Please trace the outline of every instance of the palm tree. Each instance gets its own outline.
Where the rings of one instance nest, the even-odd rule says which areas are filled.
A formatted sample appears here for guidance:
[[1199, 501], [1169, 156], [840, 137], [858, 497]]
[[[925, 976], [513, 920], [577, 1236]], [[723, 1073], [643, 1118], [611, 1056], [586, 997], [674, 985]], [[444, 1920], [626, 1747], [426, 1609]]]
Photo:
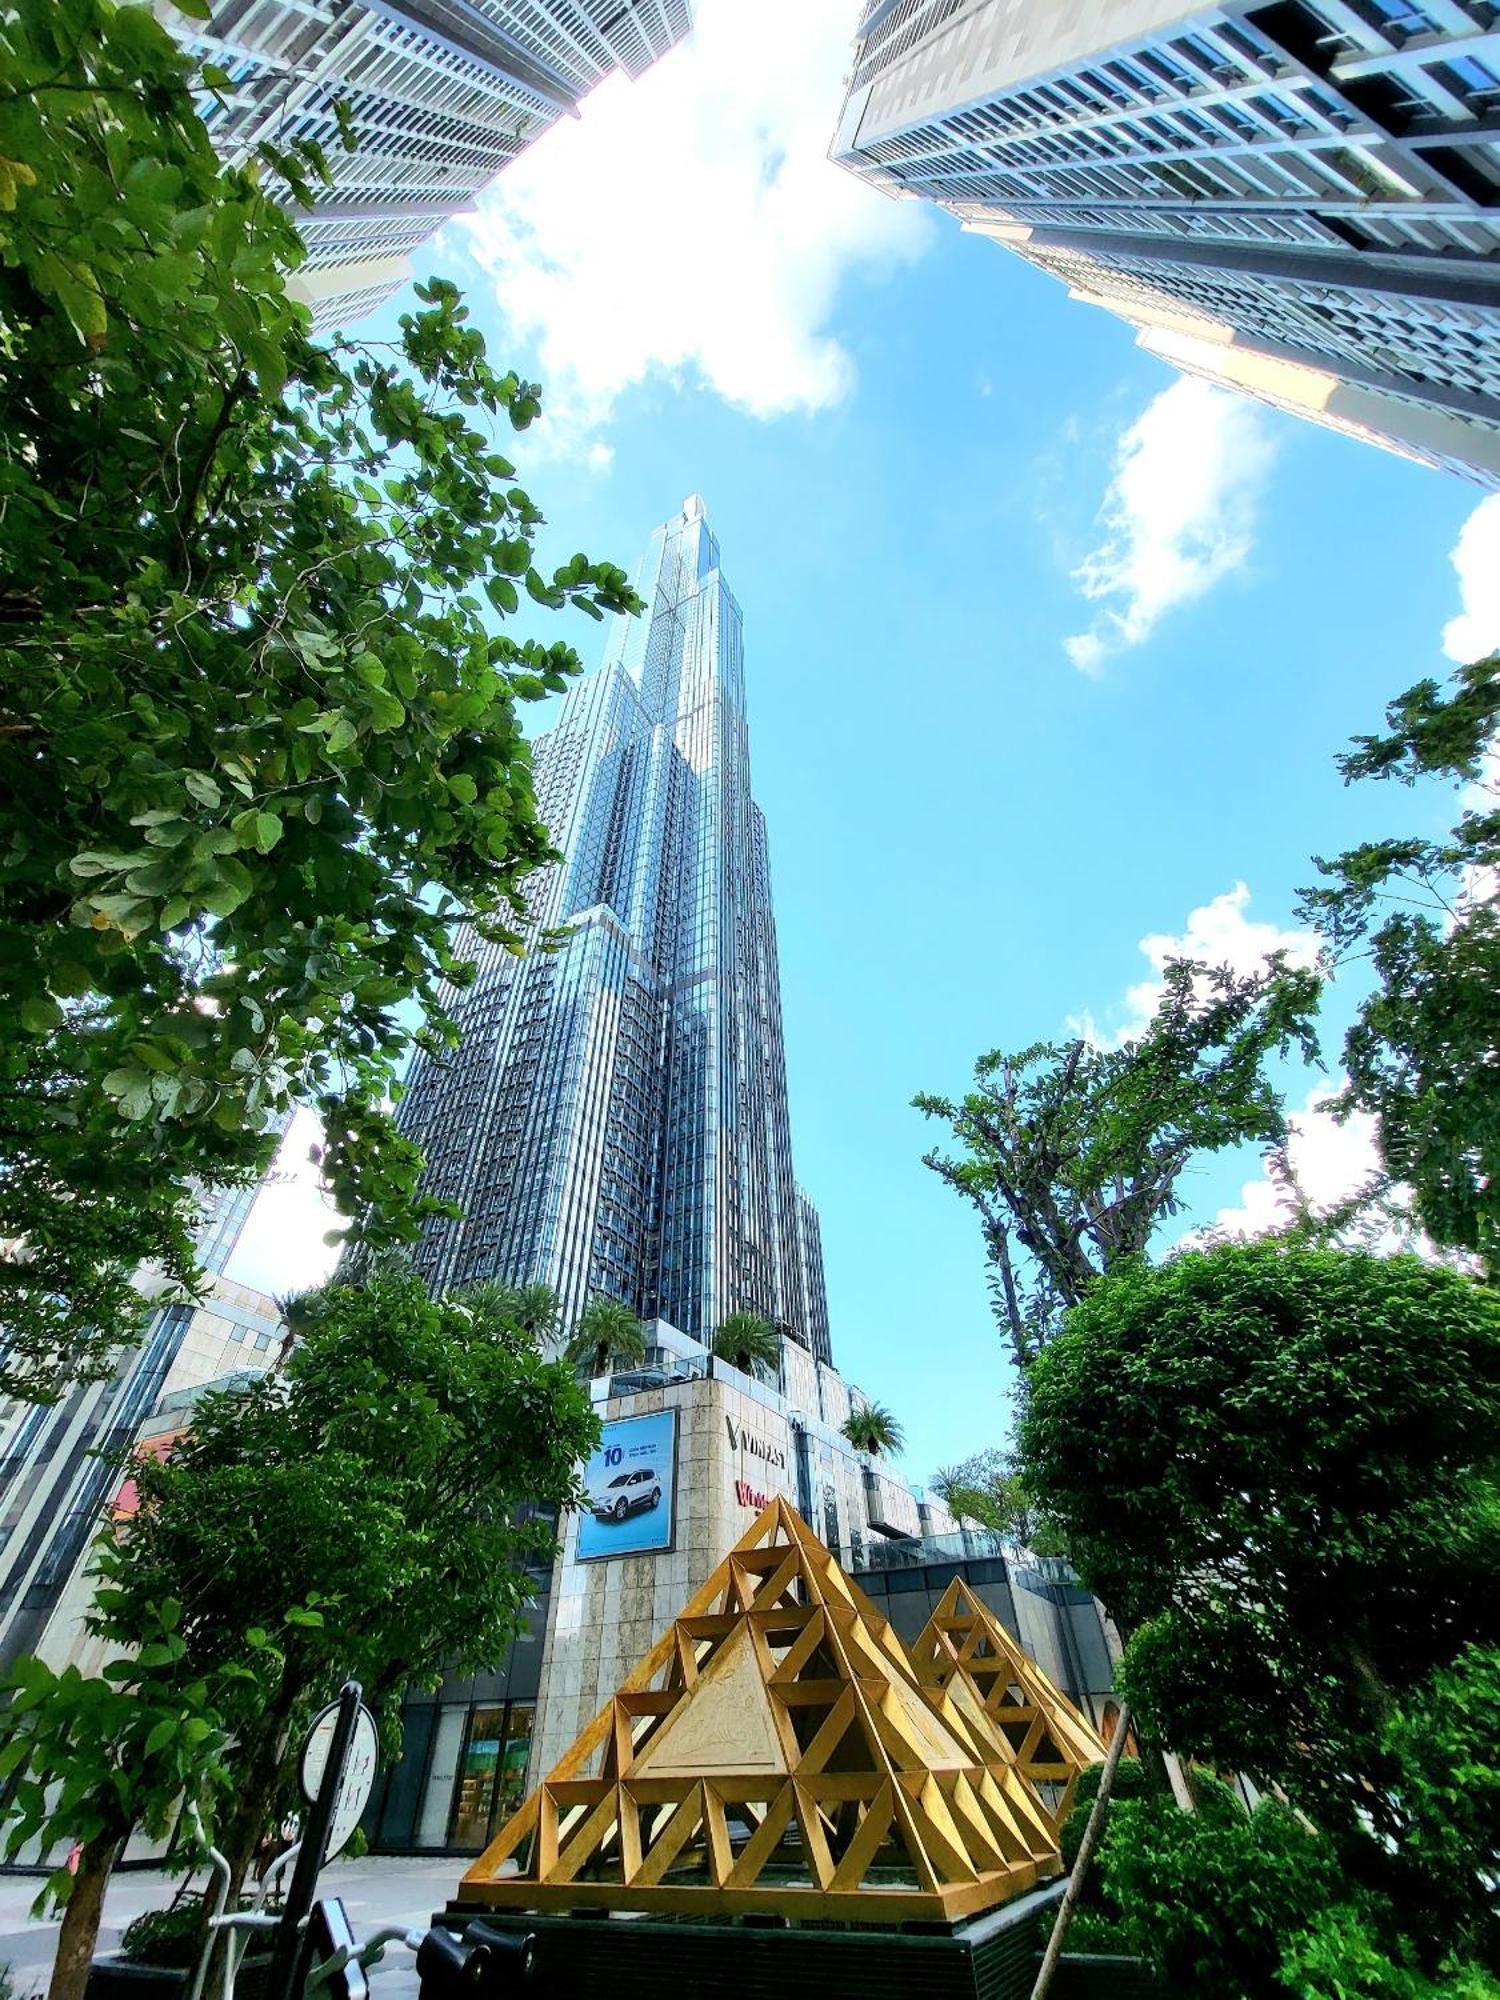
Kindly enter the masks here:
[[727, 1315], [712, 1338], [711, 1352], [745, 1374], [752, 1374], [761, 1369], [774, 1376], [778, 1374], [781, 1360], [781, 1342], [773, 1327], [766, 1319], [754, 1313], [740, 1311]]
[[842, 1427], [842, 1436], [858, 1450], [876, 1457], [883, 1451], [895, 1454], [901, 1451], [904, 1441], [903, 1427], [885, 1406], [875, 1403], [853, 1411]]
[[549, 1286], [539, 1283], [518, 1285], [494, 1278], [474, 1281], [458, 1289], [452, 1296], [482, 1318], [501, 1322], [526, 1334], [541, 1345], [554, 1333], [559, 1308], [558, 1298]]
[[514, 1318], [517, 1324], [544, 1344], [555, 1332], [560, 1310], [560, 1302], [556, 1293], [545, 1283], [533, 1282], [515, 1288]]
[[588, 1303], [578, 1321], [565, 1353], [565, 1358], [576, 1366], [587, 1367], [591, 1379], [619, 1369], [639, 1368], [645, 1359], [644, 1331], [638, 1317], [623, 1302], [605, 1295], [596, 1295]]
[[500, 1279], [490, 1278], [469, 1282], [447, 1295], [482, 1320], [515, 1323], [518, 1295], [515, 1287]]

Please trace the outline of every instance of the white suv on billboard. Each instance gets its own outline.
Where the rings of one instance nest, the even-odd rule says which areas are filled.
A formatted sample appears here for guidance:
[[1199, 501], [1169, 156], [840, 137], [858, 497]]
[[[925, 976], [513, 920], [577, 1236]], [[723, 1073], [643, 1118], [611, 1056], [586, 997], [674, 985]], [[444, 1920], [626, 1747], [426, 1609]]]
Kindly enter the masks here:
[[601, 1521], [620, 1523], [636, 1512], [652, 1510], [660, 1504], [663, 1491], [659, 1472], [653, 1467], [643, 1466], [625, 1470], [590, 1488], [589, 1502], [592, 1513]]

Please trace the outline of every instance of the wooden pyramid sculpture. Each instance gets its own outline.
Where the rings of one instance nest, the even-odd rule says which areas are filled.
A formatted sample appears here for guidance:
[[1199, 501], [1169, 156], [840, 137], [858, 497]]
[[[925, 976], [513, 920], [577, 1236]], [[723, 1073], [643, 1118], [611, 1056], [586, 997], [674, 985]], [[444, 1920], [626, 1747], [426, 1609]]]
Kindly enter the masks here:
[[962, 1579], [955, 1578], [912, 1649], [913, 1662], [924, 1686], [956, 1696], [965, 1685], [977, 1697], [986, 1715], [1000, 1731], [1024, 1778], [1050, 1803], [1053, 1824], [1060, 1826], [1070, 1807], [1080, 1772], [1106, 1757], [1106, 1746], [1085, 1716], [1064, 1696]]
[[765, 1913], [793, 1919], [871, 1923], [962, 1919], [1005, 1902], [1062, 1871], [1052, 1821], [971, 1693], [922, 1686], [902, 1643], [785, 1500], [776, 1498], [463, 1879], [463, 1901], [537, 1910], [641, 1911], [711, 1918]]

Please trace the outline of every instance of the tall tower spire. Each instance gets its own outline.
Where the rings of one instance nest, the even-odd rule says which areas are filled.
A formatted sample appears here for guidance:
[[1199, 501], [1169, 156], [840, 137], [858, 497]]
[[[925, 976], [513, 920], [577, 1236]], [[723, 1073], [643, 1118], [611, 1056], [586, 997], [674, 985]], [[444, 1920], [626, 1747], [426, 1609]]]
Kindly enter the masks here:
[[465, 1219], [430, 1223], [417, 1257], [432, 1282], [446, 1286], [488, 1276], [552, 1284], [570, 1322], [591, 1295], [602, 1292], [703, 1339], [733, 1310], [759, 1312], [821, 1360], [830, 1356], [816, 1216], [793, 1180], [775, 931], [765, 822], [751, 789], [740, 608], [725, 580], [703, 498], [694, 494], [653, 536], [638, 579], [646, 613], [614, 624], [600, 669], [572, 687], [559, 722], [536, 746], [538, 806], [563, 859], [532, 879], [532, 942], [547, 927], [571, 928], [562, 950], [518, 959], [471, 936], [464, 947], [480, 974], [454, 1005], [465, 1039], [453, 1059], [421, 1059], [402, 1109], [402, 1124], [428, 1154], [427, 1191], [462, 1205]]

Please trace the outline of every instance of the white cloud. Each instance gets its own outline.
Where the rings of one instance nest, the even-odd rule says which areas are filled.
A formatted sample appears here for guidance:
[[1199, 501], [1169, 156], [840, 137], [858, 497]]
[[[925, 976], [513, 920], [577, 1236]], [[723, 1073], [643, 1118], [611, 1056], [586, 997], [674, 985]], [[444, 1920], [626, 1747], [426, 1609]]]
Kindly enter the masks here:
[[1142, 1034], [1163, 998], [1165, 969], [1171, 961], [1186, 960], [1216, 968], [1227, 966], [1242, 975], [1256, 971], [1270, 954], [1282, 950], [1293, 965], [1311, 966], [1317, 958], [1317, 939], [1306, 930], [1284, 930], [1269, 922], [1253, 920], [1246, 914], [1252, 894], [1243, 880], [1190, 912], [1182, 934], [1149, 934], [1139, 939], [1139, 949], [1153, 969], [1153, 975], [1129, 987], [1120, 1006], [1110, 1009], [1108, 1025], [1102, 1027], [1090, 1012], [1069, 1018], [1068, 1028], [1100, 1047], [1118, 1047]]
[[[1356, 1113], [1341, 1125], [1327, 1108], [1340, 1087], [1324, 1084], [1312, 1089], [1301, 1112], [1289, 1114], [1285, 1156], [1298, 1190], [1318, 1213], [1326, 1213], [1364, 1187], [1380, 1169], [1373, 1117]], [[1291, 1218], [1287, 1190], [1269, 1174], [1243, 1184], [1239, 1204], [1221, 1209], [1211, 1229], [1214, 1235], [1240, 1239], [1257, 1237], [1283, 1227]]]
[[[1222, 1208], [1209, 1228], [1190, 1233], [1183, 1242], [1189, 1248], [1217, 1241], [1251, 1239], [1280, 1231], [1296, 1221], [1300, 1211], [1327, 1219], [1344, 1204], [1373, 1187], [1382, 1172], [1374, 1116], [1355, 1112], [1341, 1123], [1328, 1107], [1344, 1086], [1342, 1078], [1314, 1087], [1301, 1110], [1288, 1114], [1288, 1139], [1280, 1154], [1265, 1155], [1266, 1174], [1243, 1185], [1238, 1204]], [[1476, 1265], [1462, 1253], [1440, 1251], [1419, 1227], [1411, 1209], [1411, 1189], [1398, 1183], [1382, 1191], [1338, 1237], [1341, 1242], [1382, 1255], [1405, 1251], [1453, 1269], [1475, 1271]]]
[[314, 1287], [331, 1274], [340, 1252], [323, 1242], [324, 1233], [347, 1225], [324, 1190], [319, 1170], [310, 1157], [310, 1149], [320, 1143], [323, 1131], [315, 1114], [304, 1108], [297, 1109], [271, 1171], [256, 1200], [225, 1271], [228, 1277], [276, 1297]]
[[1274, 450], [1267, 420], [1258, 405], [1186, 376], [1158, 395], [1118, 440], [1111, 482], [1100, 514], [1105, 539], [1073, 573], [1084, 597], [1103, 606], [1089, 630], [1064, 640], [1066, 655], [1082, 672], [1096, 675], [1107, 657], [1145, 642], [1167, 612], [1202, 596], [1244, 564], [1253, 544], [1258, 503]]
[[1442, 648], [1449, 659], [1462, 664], [1481, 659], [1500, 647], [1500, 492], [1485, 499], [1466, 519], [1450, 559], [1459, 577], [1462, 611], [1445, 626]]
[[620, 392], [653, 376], [700, 381], [735, 406], [763, 418], [824, 409], [848, 393], [853, 373], [851, 357], [827, 329], [839, 284], [851, 269], [882, 270], [919, 255], [934, 226], [921, 204], [889, 200], [826, 159], [855, 26], [847, 0], [698, 0], [695, 31], [635, 83], [613, 76], [588, 96], [580, 120], [562, 120], [497, 180], [466, 227], [474, 254], [491, 273], [507, 329], [538, 342], [546, 413], [537, 437], [557, 449], [586, 452], [589, 430], [605, 423]]

